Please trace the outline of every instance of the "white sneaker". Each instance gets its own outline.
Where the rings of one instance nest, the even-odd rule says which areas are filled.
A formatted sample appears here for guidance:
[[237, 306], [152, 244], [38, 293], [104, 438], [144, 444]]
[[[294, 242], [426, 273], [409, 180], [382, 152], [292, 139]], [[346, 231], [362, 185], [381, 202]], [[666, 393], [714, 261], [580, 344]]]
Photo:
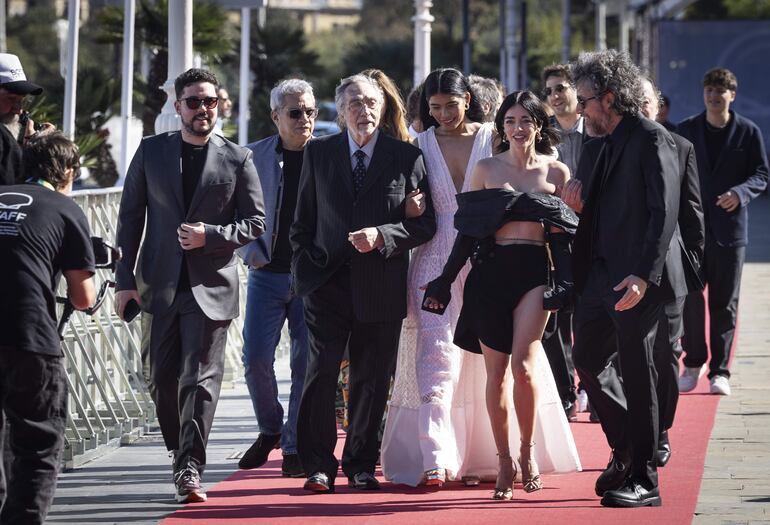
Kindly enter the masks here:
[[682, 374], [678, 380], [678, 387], [680, 392], [689, 392], [695, 389], [699, 379], [705, 370], [705, 365], [700, 367], [685, 367]]
[[588, 396], [586, 390], [579, 390], [577, 394], [577, 403], [579, 412], [588, 412]]
[[731, 388], [729, 383], [729, 379], [725, 376], [721, 375], [717, 375], [712, 377], [710, 381], [710, 393], [715, 394], [728, 396], [731, 395]]

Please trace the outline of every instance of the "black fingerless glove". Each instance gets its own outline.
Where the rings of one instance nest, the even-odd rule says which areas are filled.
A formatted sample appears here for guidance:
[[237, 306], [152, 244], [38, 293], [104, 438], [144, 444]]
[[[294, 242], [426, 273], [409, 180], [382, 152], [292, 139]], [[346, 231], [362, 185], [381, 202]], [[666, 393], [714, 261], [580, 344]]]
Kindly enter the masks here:
[[570, 236], [566, 233], [561, 232], [557, 233], [548, 233], [549, 246], [554, 268], [552, 283], [554, 284], [544, 292], [543, 305], [544, 310], [555, 311], [553, 310], [571, 311], [574, 304], [574, 283], [571, 266], [571, 245]]
[[[428, 284], [423, 298], [422, 309], [428, 312], [435, 313], [439, 315], [443, 314], [447, 306], [451, 299], [451, 286], [467, 260], [473, 252], [475, 242], [474, 238], [458, 233], [455, 240], [452, 250], [442, 271], [441, 275]], [[425, 300], [430, 297], [444, 305], [442, 309], [433, 309], [425, 307]]]

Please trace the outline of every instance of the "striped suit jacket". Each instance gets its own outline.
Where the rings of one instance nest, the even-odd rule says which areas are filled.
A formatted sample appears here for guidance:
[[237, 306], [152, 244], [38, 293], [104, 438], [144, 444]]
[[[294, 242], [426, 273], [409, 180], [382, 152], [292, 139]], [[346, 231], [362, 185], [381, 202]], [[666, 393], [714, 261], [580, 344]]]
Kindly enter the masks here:
[[[436, 230], [435, 216], [421, 151], [413, 145], [395, 139], [383, 133], [379, 134], [362, 189], [355, 196], [347, 131], [311, 140], [305, 149], [295, 217], [290, 236], [293, 252], [292, 268], [297, 295], [305, 296], [326, 283], [343, 265], [350, 264], [352, 302], [356, 318], [363, 322], [380, 322], [400, 320], [406, 316], [406, 293], [409, 250], [431, 239]], [[384, 238], [384, 248], [363, 254], [356, 252], [348, 240], [348, 234], [365, 227], [377, 227]], [[405, 195], [418, 188], [425, 193], [427, 206], [422, 216], [409, 219], [405, 217]]]

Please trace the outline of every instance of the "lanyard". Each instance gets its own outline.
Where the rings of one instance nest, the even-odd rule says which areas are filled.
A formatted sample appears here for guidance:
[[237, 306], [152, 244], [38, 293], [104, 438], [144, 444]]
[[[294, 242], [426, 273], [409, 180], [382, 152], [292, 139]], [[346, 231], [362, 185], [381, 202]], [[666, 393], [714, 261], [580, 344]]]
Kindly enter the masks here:
[[27, 183], [36, 184], [47, 188], [53, 191], [55, 191], [55, 187], [49, 182], [45, 180], [38, 178], [31, 178], [26, 180]]

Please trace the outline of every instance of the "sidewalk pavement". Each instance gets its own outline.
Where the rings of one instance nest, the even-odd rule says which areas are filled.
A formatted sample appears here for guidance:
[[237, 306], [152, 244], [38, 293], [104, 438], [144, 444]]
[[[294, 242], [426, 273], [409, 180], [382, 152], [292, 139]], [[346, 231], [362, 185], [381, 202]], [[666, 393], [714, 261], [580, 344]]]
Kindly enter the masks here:
[[[770, 524], [770, 197], [761, 197], [751, 204], [750, 243], [743, 275], [737, 351], [732, 364], [732, 396], [721, 399], [709, 445], [699, 498], [693, 521], [694, 525], [747, 525]], [[46, 523], [55, 524], [128, 523], [137, 524], [154, 524], [181, 507], [174, 502], [170, 460], [158, 432], [119, 449], [76, 470], [60, 475], [55, 501]], [[237, 459], [256, 438], [254, 415], [245, 384], [239, 383], [233, 389], [223, 390], [208, 447], [209, 462], [204, 478], [204, 486], [211, 487], [237, 470]], [[288, 401], [289, 375], [288, 358], [276, 359], [280, 395], [285, 407]]]
[[708, 449], [700, 493], [693, 525], [741, 525], [770, 524], [770, 197], [764, 196], [754, 200], [750, 206], [750, 239], [743, 273], [739, 312], [737, 348], [731, 368], [731, 381], [732, 395], [720, 401]]

